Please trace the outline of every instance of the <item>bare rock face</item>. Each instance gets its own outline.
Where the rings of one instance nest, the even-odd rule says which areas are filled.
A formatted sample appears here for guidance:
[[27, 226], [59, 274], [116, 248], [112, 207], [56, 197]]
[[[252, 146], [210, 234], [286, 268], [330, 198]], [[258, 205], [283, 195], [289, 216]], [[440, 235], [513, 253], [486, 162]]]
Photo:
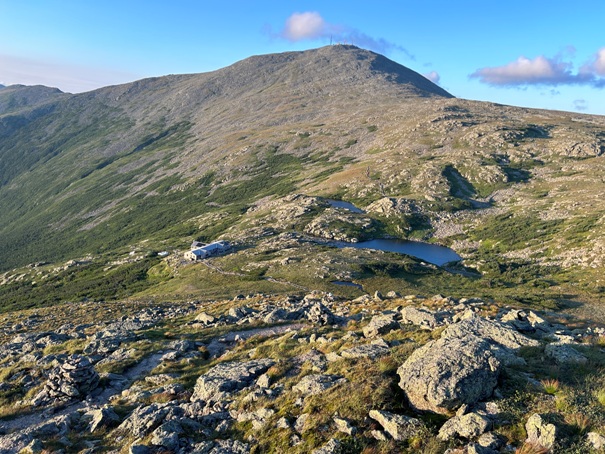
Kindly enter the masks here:
[[405, 393], [412, 407], [418, 410], [446, 414], [464, 404], [473, 404], [491, 396], [496, 386], [501, 367], [500, 362], [490, 348], [489, 343], [470, 333], [461, 338], [443, 338], [428, 343], [415, 351], [397, 371], [400, 377], [399, 385]]
[[381, 214], [387, 217], [402, 216], [400, 215], [419, 213], [420, 209], [413, 200], [401, 198], [391, 198], [385, 197], [374, 202], [367, 207], [365, 211]]

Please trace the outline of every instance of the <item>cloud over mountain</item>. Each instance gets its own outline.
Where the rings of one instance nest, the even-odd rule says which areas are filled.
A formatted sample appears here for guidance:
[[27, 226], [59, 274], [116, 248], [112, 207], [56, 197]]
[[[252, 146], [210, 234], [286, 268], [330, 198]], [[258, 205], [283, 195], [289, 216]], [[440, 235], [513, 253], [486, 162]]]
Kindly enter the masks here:
[[594, 56], [592, 61], [583, 65], [577, 72], [573, 71], [573, 62], [564, 60], [560, 55], [550, 58], [540, 55], [532, 59], [522, 56], [516, 60], [501, 66], [480, 68], [469, 76], [492, 86], [519, 87], [531, 85], [545, 85], [549, 86], [568, 85], [586, 85], [601, 88], [605, 85], [605, 79], [600, 77], [605, 75], [605, 48], [601, 48]]
[[319, 40], [348, 43], [384, 54], [396, 50], [403, 52], [409, 58], [413, 60], [416, 58], [406, 48], [379, 37], [373, 37], [357, 29], [347, 26], [329, 23], [317, 12], [295, 12], [286, 21], [282, 30], [278, 36], [289, 41], [296, 42], [306, 40]]

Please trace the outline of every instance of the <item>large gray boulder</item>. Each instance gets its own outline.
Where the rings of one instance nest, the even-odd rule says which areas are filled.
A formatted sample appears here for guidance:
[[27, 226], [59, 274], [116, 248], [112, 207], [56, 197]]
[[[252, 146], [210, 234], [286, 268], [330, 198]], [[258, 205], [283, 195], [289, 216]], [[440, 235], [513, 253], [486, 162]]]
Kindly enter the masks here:
[[243, 389], [253, 384], [257, 378], [268, 370], [275, 362], [270, 359], [261, 359], [244, 362], [229, 362], [219, 364], [211, 369], [205, 374], [199, 377], [195, 386], [191, 401], [203, 400], [206, 401], [212, 400], [217, 401], [222, 399], [232, 393]]
[[150, 433], [162, 424], [171, 410], [165, 405], [155, 403], [148, 406], [142, 406], [135, 409], [116, 429], [118, 433], [123, 433], [131, 435], [136, 438], [141, 438]]
[[482, 339], [488, 343], [490, 348], [494, 354], [502, 364], [507, 366], [514, 365], [525, 365], [524, 359], [516, 355], [519, 348], [524, 347], [536, 347], [540, 345], [539, 341], [530, 338], [520, 333], [507, 324], [482, 318], [473, 314], [473, 315], [457, 323], [451, 325], [442, 333], [442, 338], [463, 338], [468, 335], [473, 335]]
[[489, 398], [496, 386], [501, 367], [501, 363], [491, 350], [488, 342], [470, 333], [465, 336], [451, 338], [445, 337], [428, 343], [415, 351], [397, 371], [400, 377], [399, 385], [403, 390], [413, 408], [422, 411], [431, 411], [446, 414], [466, 403], [471, 405], [479, 401]]
[[515, 350], [525, 346], [536, 347], [540, 345], [539, 341], [529, 338], [506, 324], [490, 320], [477, 316], [472, 316], [452, 325], [448, 326], [441, 337], [454, 338], [462, 338], [469, 334], [474, 335], [488, 342], [492, 345], [509, 349]]

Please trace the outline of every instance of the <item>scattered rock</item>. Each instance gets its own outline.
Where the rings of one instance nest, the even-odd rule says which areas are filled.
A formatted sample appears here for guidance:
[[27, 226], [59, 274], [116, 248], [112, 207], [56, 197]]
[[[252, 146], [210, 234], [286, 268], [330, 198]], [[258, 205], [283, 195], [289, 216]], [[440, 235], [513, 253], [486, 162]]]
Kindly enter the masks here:
[[112, 407], [107, 407], [97, 410], [93, 411], [91, 424], [89, 429], [91, 433], [101, 428], [107, 428], [112, 427], [116, 425], [120, 422], [120, 418], [115, 412]]
[[527, 438], [527, 442], [541, 446], [547, 449], [552, 449], [554, 446], [556, 441], [557, 429], [554, 424], [545, 423], [539, 414], [532, 414], [528, 420], [525, 426], [528, 437]]
[[325, 445], [320, 448], [314, 450], [311, 454], [342, 454], [342, 445], [340, 441], [336, 439], [332, 438]]
[[169, 412], [169, 408], [164, 405], [158, 404], [150, 404], [152, 405], [137, 407], [120, 425], [116, 430], [118, 433], [122, 433], [134, 436], [136, 438], [141, 438], [150, 433], [162, 424]]
[[172, 420], [163, 423], [152, 432], [151, 442], [153, 445], [160, 446], [172, 451], [178, 450], [180, 444], [178, 436], [184, 432], [182, 427], [176, 420]]
[[562, 364], [572, 363], [573, 364], [585, 364], [588, 360], [585, 356], [572, 347], [570, 344], [564, 343], [553, 343], [546, 345], [545, 350], [546, 356], [553, 358], [557, 363]]
[[439, 431], [438, 436], [440, 439], [446, 441], [454, 437], [460, 437], [468, 439], [476, 437], [484, 433], [490, 425], [490, 421], [485, 417], [476, 413], [468, 413], [466, 414], [452, 417], [443, 425]]
[[394, 414], [389, 412], [377, 410], [371, 410], [369, 415], [372, 419], [376, 420], [393, 439], [400, 441], [408, 439], [418, 434], [418, 432], [424, 428], [424, 424], [418, 419], [402, 415]]
[[316, 302], [308, 309], [307, 314], [307, 318], [311, 323], [319, 325], [331, 325], [335, 323], [336, 319], [333, 313], [325, 306], [321, 302]]
[[405, 306], [400, 310], [401, 318], [402, 316], [401, 322], [405, 324], [411, 324], [427, 329], [434, 329], [440, 325], [435, 315], [431, 312], [426, 309], [422, 308], [416, 308], [412, 306]]
[[368, 344], [362, 345], [343, 350], [340, 354], [343, 358], [358, 358], [367, 357], [373, 359], [389, 354], [390, 350], [388, 346], [372, 344]]
[[605, 436], [602, 435], [595, 432], [589, 432], [586, 437], [589, 444], [596, 450], [602, 449], [605, 448]]
[[350, 421], [346, 419], [336, 416], [332, 419], [338, 431], [352, 436], [356, 433], [356, 428], [352, 426]]
[[301, 393], [305, 397], [319, 394], [335, 386], [346, 382], [347, 380], [339, 376], [333, 375], [311, 374], [313, 375], [308, 375], [302, 378], [300, 382], [292, 387], [293, 391]]
[[366, 338], [375, 337], [379, 335], [386, 334], [393, 330], [401, 328], [396, 318], [396, 314], [386, 314], [384, 315], [374, 316], [368, 325], [363, 329], [363, 333]]
[[256, 379], [270, 368], [275, 362], [270, 359], [262, 359], [245, 362], [234, 362], [222, 363], [215, 366], [206, 373], [198, 378], [190, 401], [202, 400], [206, 401], [211, 400], [222, 400], [226, 395], [240, 390], [253, 384]]

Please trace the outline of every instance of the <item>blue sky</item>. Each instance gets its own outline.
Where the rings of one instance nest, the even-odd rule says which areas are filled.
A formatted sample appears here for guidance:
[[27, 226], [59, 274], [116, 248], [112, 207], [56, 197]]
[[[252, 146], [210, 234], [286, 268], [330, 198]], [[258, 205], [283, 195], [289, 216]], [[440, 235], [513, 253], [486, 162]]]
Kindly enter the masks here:
[[106, 0], [97, 2], [84, 0], [0, 0], [0, 84], [43, 84], [71, 92], [78, 92], [152, 76], [211, 71], [252, 55], [320, 47], [333, 41], [346, 41], [378, 52], [430, 78], [457, 97], [530, 107], [605, 114], [605, 1], [511, 0], [506, 2], [465, 0], [421, 2], [417, 0], [377, 1], [249, 1], [211, 2], [200, 0], [179, 0], [172, 2], [153, 0]]

